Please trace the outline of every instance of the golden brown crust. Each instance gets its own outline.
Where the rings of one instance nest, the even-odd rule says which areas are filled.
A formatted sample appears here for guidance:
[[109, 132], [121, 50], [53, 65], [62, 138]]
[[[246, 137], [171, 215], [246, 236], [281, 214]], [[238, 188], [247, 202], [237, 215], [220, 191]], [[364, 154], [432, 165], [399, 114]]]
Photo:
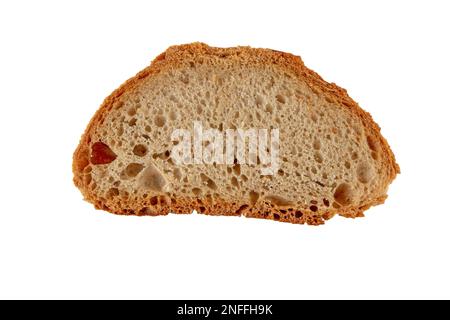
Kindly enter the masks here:
[[201, 61], [205, 57], [227, 58], [242, 64], [260, 66], [275, 65], [293, 73], [314, 91], [322, 94], [330, 101], [337, 103], [359, 117], [371, 137], [376, 140], [382, 149], [380, 153], [387, 173], [387, 178], [383, 184], [386, 188], [400, 171], [399, 167], [387, 142], [380, 133], [380, 128], [373, 120], [370, 114], [361, 109], [356, 102], [351, 99], [345, 90], [332, 83], [326, 82], [316, 73], [305, 66], [300, 57], [288, 53], [267, 49], [258, 49], [247, 47], [223, 48], [214, 48], [202, 43], [194, 43], [170, 47], [156, 58], [149, 66], [127, 81], [107, 97], [88, 125], [73, 156], [73, 163], [74, 183], [82, 192], [86, 200], [95, 204], [96, 208], [105, 210], [118, 214], [153, 215], [164, 215], [170, 212], [177, 213], [190, 213], [194, 210], [200, 213], [211, 215], [242, 215], [249, 217], [269, 219], [286, 222], [319, 225], [336, 214], [351, 218], [363, 216], [363, 211], [374, 205], [384, 203], [385, 196], [373, 200], [362, 207], [347, 207], [344, 212], [340, 209], [331, 208], [324, 212], [301, 211], [294, 208], [278, 208], [266, 202], [254, 206], [232, 203], [217, 199], [214, 203], [209, 203], [200, 199], [169, 199], [164, 196], [157, 196], [157, 205], [151, 205], [151, 199], [136, 199], [132, 208], [124, 208], [120, 200], [106, 205], [106, 201], [92, 193], [88, 187], [90, 182], [89, 165], [89, 148], [93, 131], [102, 121], [117, 100], [126, 92], [132, 91], [145, 79], [162, 71], [178, 67], [187, 61]]
[[355, 218], [364, 216], [363, 212], [371, 206], [383, 203], [386, 197], [375, 199], [370, 203], [360, 208], [351, 208], [343, 212], [338, 209], [329, 208], [331, 209], [321, 212], [312, 212], [311, 210], [297, 209], [291, 207], [279, 208], [268, 202], [261, 202], [254, 206], [246, 204], [234, 203], [216, 199], [212, 202], [207, 199], [171, 199], [164, 195], [160, 195], [145, 199], [136, 199], [134, 202], [134, 208], [129, 208], [121, 206], [122, 201], [127, 201], [127, 198], [117, 198], [112, 205], [107, 206], [101, 199], [91, 200], [97, 209], [105, 210], [116, 214], [123, 215], [149, 216], [168, 215], [169, 213], [180, 214], [191, 214], [194, 210], [201, 214], [216, 216], [244, 216], [250, 218], [259, 218], [299, 224], [318, 225], [322, 225], [325, 221], [330, 219], [337, 214], [349, 218]]

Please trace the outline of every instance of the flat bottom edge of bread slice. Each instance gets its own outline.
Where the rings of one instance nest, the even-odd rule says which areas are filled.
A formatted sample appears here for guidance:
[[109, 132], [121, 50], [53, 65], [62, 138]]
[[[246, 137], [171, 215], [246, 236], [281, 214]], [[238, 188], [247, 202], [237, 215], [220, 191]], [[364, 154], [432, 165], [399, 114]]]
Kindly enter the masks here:
[[[118, 214], [152, 216], [172, 213], [187, 214], [194, 212], [210, 215], [241, 216], [304, 224], [319, 225], [337, 214], [346, 217], [361, 217], [369, 207], [383, 203], [387, 196], [387, 189], [399, 171], [394, 155], [375, 122], [338, 86], [326, 82], [303, 64], [299, 57], [278, 51], [245, 47], [227, 48], [215, 48], [199, 43], [171, 47], [153, 61], [151, 65], [126, 82], [106, 99], [89, 124], [74, 154], [73, 168], [75, 185], [80, 189], [86, 200], [94, 204], [96, 208]], [[224, 132], [228, 129], [279, 129], [279, 167], [273, 175], [262, 175], [260, 163], [251, 165], [235, 161], [228, 164], [175, 164], [172, 153], [175, 143], [171, 135], [175, 129], [191, 130], [195, 123], [200, 123], [204, 128]]]

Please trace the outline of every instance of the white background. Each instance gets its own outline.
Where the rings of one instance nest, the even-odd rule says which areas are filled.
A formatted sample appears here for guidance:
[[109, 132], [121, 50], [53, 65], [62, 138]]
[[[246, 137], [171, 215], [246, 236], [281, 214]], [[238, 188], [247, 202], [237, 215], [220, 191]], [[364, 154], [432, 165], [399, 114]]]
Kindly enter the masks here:
[[[1, 174], [0, 239], [0, 298], [233, 298], [238, 299], [363, 298], [450, 298], [449, 130], [450, 22], [448, 1], [234, 1], [2, 1], [0, 5]], [[377, 121], [395, 153], [402, 172], [391, 186], [386, 204], [370, 209], [364, 219], [351, 220], [337, 217], [320, 228], [241, 218], [210, 217], [198, 215], [157, 217], [122, 217], [94, 210], [72, 184], [71, 156], [85, 127], [104, 98], [124, 81], [149, 64], [154, 57], [171, 45], [201, 40], [213, 46], [247, 45], [272, 48], [301, 55], [306, 64], [329, 81], [344, 87]]]

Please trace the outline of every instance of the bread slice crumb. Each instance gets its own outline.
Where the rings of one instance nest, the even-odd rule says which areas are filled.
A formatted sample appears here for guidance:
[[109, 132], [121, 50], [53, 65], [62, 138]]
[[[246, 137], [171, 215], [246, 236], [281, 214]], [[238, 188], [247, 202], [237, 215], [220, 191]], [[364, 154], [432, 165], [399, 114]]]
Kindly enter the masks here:
[[[383, 203], [387, 196], [387, 189], [399, 171], [394, 155], [371, 116], [360, 108], [347, 94], [345, 90], [324, 81], [319, 75], [305, 67], [300, 57], [278, 51], [246, 47], [226, 48], [213, 48], [201, 43], [172, 46], [155, 59], [151, 65], [126, 82], [106, 99], [89, 124], [74, 154], [73, 169], [75, 185], [80, 189], [86, 200], [94, 204], [96, 208], [118, 214], [133, 215], [165, 215], [169, 213], [187, 214], [194, 210], [202, 214], [240, 216], [303, 224], [319, 225], [337, 214], [347, 217], [359, 217], [371, 206]], [[261, 174], [264, 165], [259, 158], [253, 165], [235, 160], [231, 163], [176, 163], [173, 151], [176, 142], [171, 137], [175, 129], [192, 130], [195, 121], [206, 129], [225, 134], [226, 130], [249, 130], [256, 129], [279, 130], [278, 158], [279, 166], [274, 174]]]

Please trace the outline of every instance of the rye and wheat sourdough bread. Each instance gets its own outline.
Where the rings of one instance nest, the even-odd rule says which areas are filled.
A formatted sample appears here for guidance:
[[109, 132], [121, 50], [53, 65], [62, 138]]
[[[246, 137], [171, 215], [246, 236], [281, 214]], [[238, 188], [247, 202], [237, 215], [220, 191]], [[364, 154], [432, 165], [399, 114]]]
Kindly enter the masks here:
[[[318, 225], [337, 214], [347, 217], [360, 217], [368, 207], [385, 202], [388, 187], [399, 171], [393, 153], [369, 114], [361, 109], [342, 88], [324, 81], [319, 75], [305, 67], [300, 57], [278, 51], [245, 47], [227, 48], [215, 48], [199, 43], [170, 47], [153, 61], [151, 65], [126, 82], [106, 99], [89, 124], [74, 154], [73, 163], [74, 182], [85, 198], [97, 208], [118, 214], [133, 215], [165, 215], [169, 213], [188, 214], [194, 210], [203, 214], [254, 217], [294, 223]], [[256, 157], [256, 162], [243, 161], [198, 163], [175, 161], [173, 151], [179, 143], [173, 136], [174, 129], [193, 130], [195, 122], [205, 130], [212, 129], [225, 135], [226, 130], [239, 130], [266, 129], [268, 133], [278, 130], [278, 144], [269, 145], [277, 152], [278, 166], [271, 174], [263, 173], [263, 168], [269, 165]], [[275, 136], [267, 135], [268, 141], [275, 141]], [[208, 145], [208, 141], [202, 141], [202, 148]]]

